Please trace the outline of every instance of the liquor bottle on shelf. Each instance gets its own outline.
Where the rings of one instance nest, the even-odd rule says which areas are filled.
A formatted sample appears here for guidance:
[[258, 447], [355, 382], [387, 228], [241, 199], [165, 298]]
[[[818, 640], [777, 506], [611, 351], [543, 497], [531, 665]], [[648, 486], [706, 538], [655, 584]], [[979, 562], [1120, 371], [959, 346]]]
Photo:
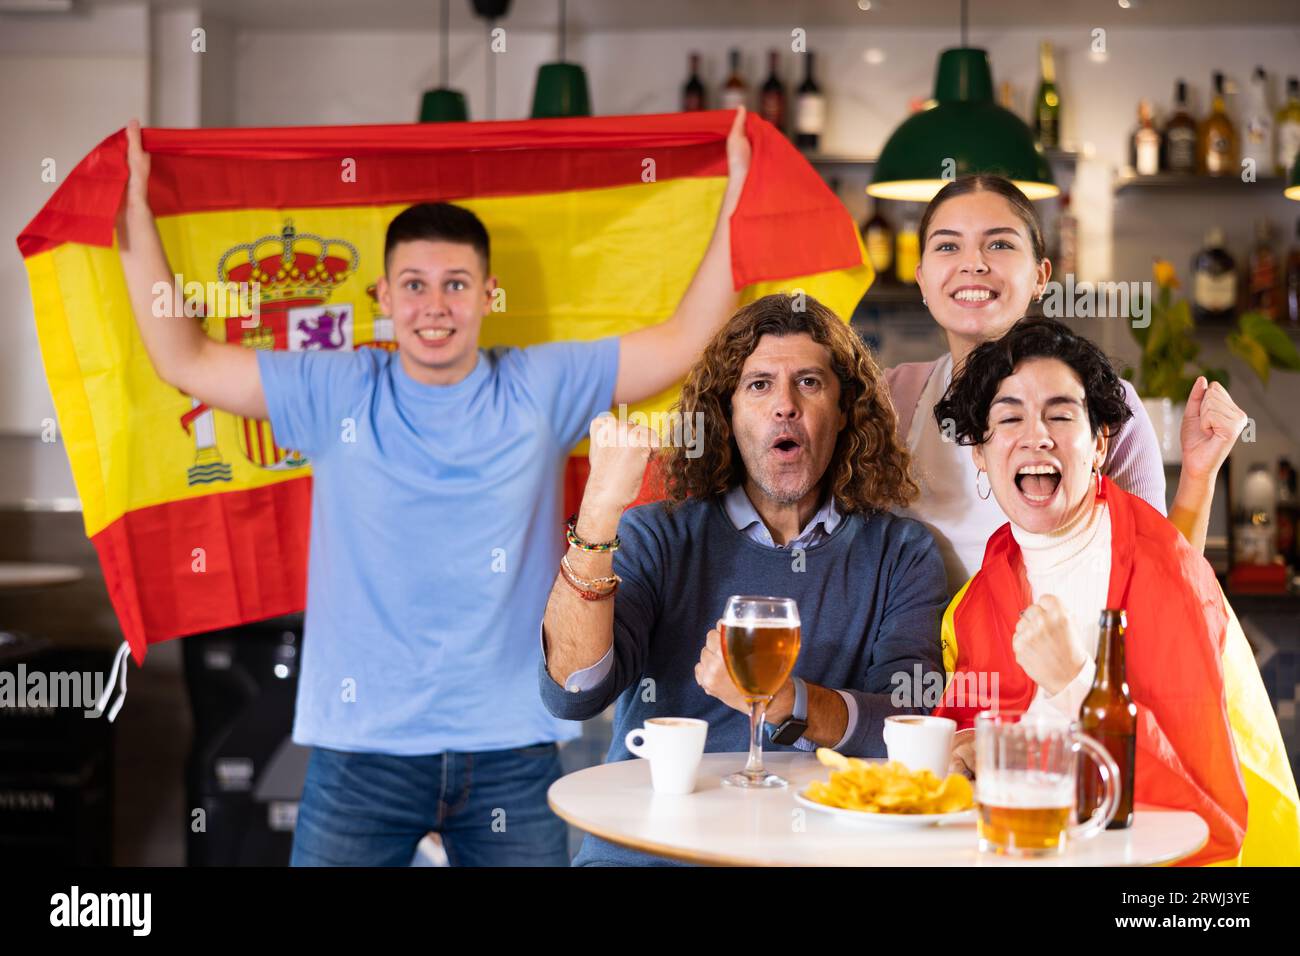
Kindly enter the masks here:
[[760, 114], [780, 131], [786, 133], [787, 98], [785, 89], [778, 75], [779, 51], [774, 49], [769, 51], [769, 74], [760, 91]]
[[1166, 172], [1184, 174], [1193, 174], [1197, 172], [1197, 125], [1187, 109], [1187, 83], [1181, 79], [1177, 81], [1174, 111], [1165, 125], [1163, 140], [1164, 157], [1161, 165]]
[[1292, 76], [1287, 79], [1287, 99], [1277, 114], [1275, 127], [1276, 149], [1276, 171], [1279, 175], [1286, 176], [1294, 164], [1297, 154], [1300, 150], [1300, 78]]
[[806, 51], [803, 55], [805, 59], [805, 79], [798, 88], [796, 95], [795, 128], [795, 143], [801, 150], [814, 151], [819, 149], [826, 118], [826, 106], [825, 99], [814, 78], [814, 52]]
[[894, 261], [894, 230], [882, 213], [880, 200], [874, 200], [870, 211], [872, 215], [864, 221], [861, 227], [861, 233], [868, 259], [877, 277], [883, 281], [891, 280]]
[[1198, 168], [1201, 173], [1212, 175], [1236, 175], [1239, 171], [1237, 156], [1238, 152], [1237, 133], [1226, 111], [1223, 73], [1216, 71], [1213, 75], [1214, 94], [1210, 113], [1200, 125], [1198, 139]]
[[1287, 323], [1292, 330], [1300, 330], [1300, 217], [1296, 224], [1295, 238], [1287, 256], [1284, 283], [1284, 306]]
[[[1093, 683], [1081, 706], [1079, 718], [1080, 731], [1096, 740], [1112, 757], [1119, 771], [1119, 805], [1107, 829], [1122, 829], [1130, 827], [1133, 821], [1136, 759], [1137, 711], [1126, 678], [1126, 615], [1124, 609], [1105, 609], [1101, 614]], [[1089, 766], [1079, 771], [1077, 788], [1079, 820], [1090, 816], [1102, 801], [1101, 774]]]
[[1222, 229], [1215, 227], [1206, 234], [1204, 247], [1197, 254], [1193, 262], [1193, 289], [1192, 302], [1194, 318], [1198, 321], [1226, 323], [1235, 316], [1238, 294], [1238, 279], [1235, 260], [1224, 248], [1224, 237]]
[[1141, 99], [1138, 108], [1138, 125], [1131, 138], [1130, 147], [1130, 163], [1138, 176], [1151, 176], [1159, 172], [1160, 163], [1161, 137], [1153, 122], [1152, 115], [1152, 106], [1149, 100]]
[[1054, 149], [1060, 146], [1060, 100], [1056, 85], [1052, 46], [1050, 42], [1044, 40], [1040, 46], [1040, 61], [1041, 75], [1035, 104], [1034, 127], [1037, 140], [1044, 149]]
[[920, 261], [919, 230], [919, 219], [913, 208], [909, 205], [896, 236], [895, 247], [895, 277], [901, 283], [907, 286], [915, 287], [917, 283], [915, 273]]
[[1257, 66], [1253, 72], [1247, 94], [1242, 133], [1242, 160], [1252, 160], [1256, 176], [1266, 176], [1270, 172], [1274, 154], [1273, 139], [1273, 115], [1268, 103], [1267, 76], [1263, 68]]
[[740, 58], [740, 49], [732, 48], [729, 53], [730, 72], [722, 90], [722, 109], [733, 110], [739, 107], [748, 105], [749, 89], [741, 73]]
[[1247, 303], [1250, 309], [1263, 312], [1276, 322], [1278, 318], [1277, 306], [1278, 262], [1272, 247], [1272, 228], [1268, 219], [1256, 222], [1256, 242], [1248, 261]]
[[682, 91], [682, 111], [698, 111], [706, 109], [706, 102], [705, 89], [699, 75], [700, 57], [699, 53], [691, 53], [689, 57], [690, 73], [687, 81], [684, 85]]

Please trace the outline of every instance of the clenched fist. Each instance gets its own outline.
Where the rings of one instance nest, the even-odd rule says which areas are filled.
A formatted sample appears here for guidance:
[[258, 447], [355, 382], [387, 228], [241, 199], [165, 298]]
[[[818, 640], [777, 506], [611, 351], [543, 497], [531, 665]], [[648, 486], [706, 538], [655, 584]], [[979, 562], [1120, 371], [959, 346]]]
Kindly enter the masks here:
[[1016, 660], [1029, 676], [1050, 695], [1058, 694], [1076, 676], [1089, 659], [1061, 601], [1055, 595], [1045, 595], [1037, 602], [1024, 610], [1016, 626], [1012, 642]]
[[1187, 400], [1180, 431], [1183, 470], [1193, 478], [1206, 479], [1214, 478], [1249, 420], [1247, 414], [1236, 405], [1224, 387], [1217, 382], [1207, 385], [1207, 380], [1202, 376], [1197, 379]]
[[584, 508], [590, 500], [603, 509], [616, 509], [620, 511], [635, 500], [640, 490], [651, 453], [659, 445], [659, 436], [651, 428], [622, 421], [608, 413], [603, 413], [591, 423], [589, 456], [590, 473], [584, 494]]

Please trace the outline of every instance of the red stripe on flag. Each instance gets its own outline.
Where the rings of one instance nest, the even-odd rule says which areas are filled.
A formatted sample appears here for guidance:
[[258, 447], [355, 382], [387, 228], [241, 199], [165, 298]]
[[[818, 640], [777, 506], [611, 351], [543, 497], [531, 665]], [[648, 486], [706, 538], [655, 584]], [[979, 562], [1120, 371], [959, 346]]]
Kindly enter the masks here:
[[343, 182], [343, 160], [337, 157], [300, 159], [291, 164], [264, 160], [165, 156], [154, 160], [149, 192], [151, 209], [159, 216], [263, 206], [306, 208], [401, 204], [558, 192], [642, 183], [645, 159], [654, 158], [656, 180], [726, 175], [726, 163], [715, 143], [659, 149], [646, 147], [597, 153], [585, 148], [516, 153], [458, 153], [427, 156], [360, 156], [355, 159], [356, 182]]
[[[299, 611], [304, 608], [310, 514], [311, 479], [306, 476], [258, 488], [213, 494], [131, 511], [92, 537], [101, 562], [109, 596], [137, 664], [143, 664], [148, 644]], [[202, 570], [195, 570], [200, 557], [194, 551], [201, 548]]]
[[259, 465], [264, 466], [273, 462], [268, 457], [266, 447], [266, 441], [267, 423], [260, 421], [254, 422], [254, 427], [257, 437], [257, 444], [258, 461]]
[[[733, 117], [730, 110], [692, 113], [455, 124], [195, 130], [144, 130], [143, 145], [151, 155], [150, 201], [155, 216], [224, 209], [361, 206], [588, 189], [638, 183], [649, 173], [645, 160], [654, 159], [654, 180], [726, 174], [725, 139]], [[734, 287], [858, 266], [863, 262], [855, 226], [842, 204], [808, 163], [773, 126], [751, 113], [745, 127], [754, 155], [731, 230]], [[25, 258], [69, 242], [111, 246], [118, 206], [127, 178], [124, 130], [111, 135], [82, 160], [17, 239]], [[355, 182], [348, 175], [347, 159], [355, 161]]]
[[[144, 129], [141, 142], [151, 158], [150, 203], [155, 215], [250, 207], [366, 205], [589, 188], [642, 181], [643, 158], [656, 158], [656, 178], [726, 174], [724, 143], [731, 120], [730, 110], [695, 113], [467, 123], [185, 130]], [[69, 175], [17, 239], [24, 258], [71, 241], [106, 247], [112, 243], [116, 212], [128, 178], [125, 129], [106, 137]], [[345, 181], [343, 161], [356, 160], [356, 181]], [[623, 163], [610, 158], [615, 151], [623, 151]]]

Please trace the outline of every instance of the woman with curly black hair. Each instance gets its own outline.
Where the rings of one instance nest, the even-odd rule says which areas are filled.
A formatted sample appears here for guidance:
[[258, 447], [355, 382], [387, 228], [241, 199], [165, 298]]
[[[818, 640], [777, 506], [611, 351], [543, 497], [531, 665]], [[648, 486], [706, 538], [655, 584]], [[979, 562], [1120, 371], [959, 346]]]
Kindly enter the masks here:
[[[1235, 858], [1246, 840], [1247, 781], [1250, 785], [1251, 819], [1297, 840], [1296, 787], [1286, 767], [1280, 733], [1264, 698], [1257, 670], [1236, 660], [1244, 641], [1208, 563], [1162, 514], [1100, 473], [1110, 440], [1130, 415], [1123, 385], [1099, 348], [1054, 319], [1023, 319], [1000, 339], [974, 348], [933, 412], [937, 421], [949, 425], [959, 446], [967, 446], [989, 494], [1009, 520], [987, 541], [982, 566], [947, 608], [943, 627], [946, 670], [953, 674], [937, 714], [958, 721], [954, 768], [975, 771], [970, 728], [977, 712], [990, 709], [1075, 719], [1094, 679], [1099, 617], [1104, 608], [1128, 613], [1127, 678], [1138, 712], [1135, 802], [1196, 811], [1207, 823], [1210, 841], [1190, 862], [1202, 863]], [[1229, 718], [1229, 699], [1237, 713], [1250, 712], [1251, 726], [1239, 728]], [[1246, 733], [1253, 744], [1239, 763], [1238, 751]], [[1267, 750], [1282, 761], [1256, 759]], [[993, 688], [980, 699], [971, 688]]]

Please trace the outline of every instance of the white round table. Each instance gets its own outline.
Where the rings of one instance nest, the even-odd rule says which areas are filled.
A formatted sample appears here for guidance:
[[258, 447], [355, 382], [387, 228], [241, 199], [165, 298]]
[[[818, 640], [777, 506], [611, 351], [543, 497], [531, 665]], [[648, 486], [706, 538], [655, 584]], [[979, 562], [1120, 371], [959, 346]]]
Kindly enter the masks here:
[[745, 753], [705, 753], [694, 793], [683, 796], [656, 794], [651, 787], [649, 762], [636, 758], [588, 768], [561, 778], [550, 787], [547, 800], [554, 812], [572, 825], [608, 841], [641, 851], [693, 863], [721, 865], [863, 866], [1120, 866], [1168, 864], [1196, 853], [1208, 839], [1208, 826], [1194, 813], [1138, 807], [1130, 829], [1107, 831], [1092, 839], [1071, 844], [1064, 853], [1052, 857], [1018, 858], [979, 852], [975, 823], [904, 829], [886, 829], [837, 819], [795, 802], [794, 794], [814, 779], [828, 779], [829, 771], [811, 754], [783, 752], [764, 755], [766, 766], [791, 782], [787, 788], [749, 791], [723, 786], [720, 778], [744, 766]]

